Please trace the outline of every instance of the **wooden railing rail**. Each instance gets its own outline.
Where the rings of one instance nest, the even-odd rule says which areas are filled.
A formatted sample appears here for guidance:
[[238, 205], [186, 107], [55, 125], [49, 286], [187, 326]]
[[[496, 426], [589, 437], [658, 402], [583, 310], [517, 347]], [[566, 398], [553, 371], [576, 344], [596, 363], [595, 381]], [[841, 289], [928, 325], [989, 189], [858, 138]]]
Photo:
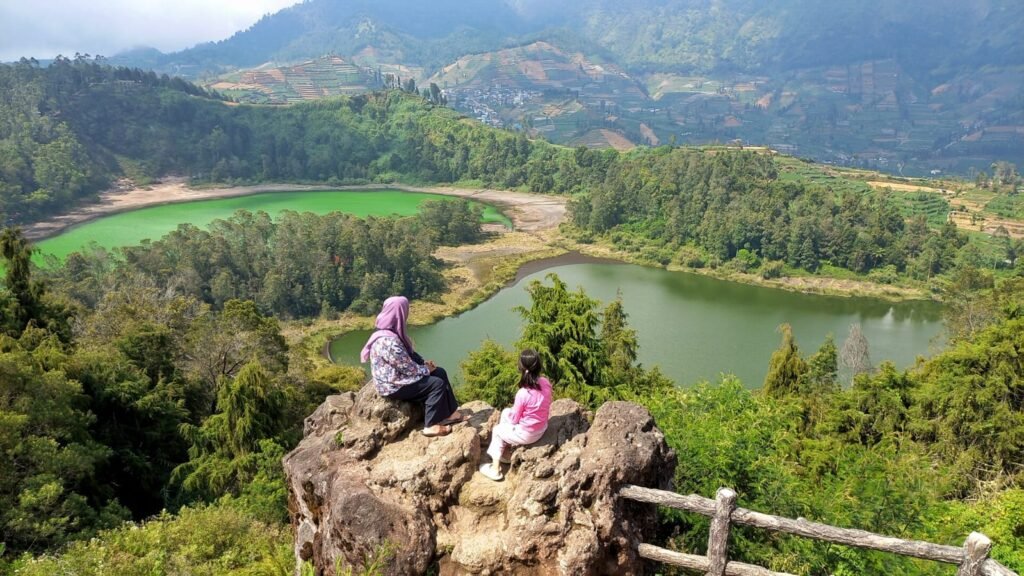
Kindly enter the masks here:
[[792, 576], [755, 566], [727, 560], [728, 539], [731, 524], [745, 525], [850, 546], [888, 552], [906, 556], [958, 565], [957, 576], [1018, 576], [1016, 573], [988, 557], [992, 542], [983, 534], [971, 532], [963, 547], [957, 547], [889, 537], [855, 529], [841, 528], [800, 519], [784, 518], [736, 507], [736, 493], [728, 488], [721, 488], [714, 500], [695, 495], [683, 495], [665, 491], [628, 485], [620, 489], [619, 496], [630, 500], [655, 504], [696, 513], [712, 518], [709, 536], [707, 556], [685, 554], [643, 543], [639, 544], [638, 550], [640, 557], [703, 572], [708, 576]]

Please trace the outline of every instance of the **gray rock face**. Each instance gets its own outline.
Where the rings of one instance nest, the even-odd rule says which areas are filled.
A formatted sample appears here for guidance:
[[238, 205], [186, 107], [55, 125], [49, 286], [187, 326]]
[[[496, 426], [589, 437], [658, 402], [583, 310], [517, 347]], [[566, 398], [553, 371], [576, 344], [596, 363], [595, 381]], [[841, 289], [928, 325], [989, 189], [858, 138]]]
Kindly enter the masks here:
[[334, 576], [336, 566], [364, 566], [382, 547], [390, 551], [384, 573], [399, 575], [425, 574], [432, 566], [442, 575], [487, 574], [549, 574], [553, 575], [632, 574], [644, 572], [644, 562], [635, 555], [635, 542], [650, 540], [656, 517], [654, 507], [617, 499], [618, 488], [626, 483], [669, 489], [677, 460], [644, 407], [622, 402], [605, 403], [593, 417], [570, 399], [553, 402], [548, 430], [538, 443], [514, 450], [504, 482], [491, 482], [476, 471], [499, 413], [484, 403], [473, 402], [459, 408], [468, 418], [444, 438], [422, 437], [422, 408], [380, 398], [369, 385], [359, 392], [330, 397], [306, 420], [304, 441], [284, 459], [297, 562], [311, 561], [318, 575]]

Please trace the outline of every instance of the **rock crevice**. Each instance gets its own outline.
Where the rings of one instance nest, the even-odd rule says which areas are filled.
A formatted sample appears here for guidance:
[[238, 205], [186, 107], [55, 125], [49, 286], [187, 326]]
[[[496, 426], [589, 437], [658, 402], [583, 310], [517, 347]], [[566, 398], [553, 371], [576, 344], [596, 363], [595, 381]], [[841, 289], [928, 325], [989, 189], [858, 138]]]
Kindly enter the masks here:
[[358, 392], [329, 397], [305, 422], [303, 442], [284, 459], [298, 563], [311, 562], [318, 575], [333, 576], [337, 565], [362, 566], [384, 548], [389, 551], [385, 573], [414, 575], [437, 569], [441, 575], [486, 574], [632, 574], [644, 572], [644, 564], [635, 551], [637, 541], [651, 540], [656, 518], [654, 507], [618, 499], [616, 493], [624, 483], [669, 489], [676, 458], [645, 408], [621, 401], [604, 404], [593, 416], [569, 399], [553, 402], [548, 430], [538, 443], [514, 450], [505, 481], [494, 483], [476, 472], [498, 413], [488, 405], [474, 401], [460, 408], [468, 417], [446, 437], [428, 438], [421, 435], [422, 407], [381, 399], [369, 385]]

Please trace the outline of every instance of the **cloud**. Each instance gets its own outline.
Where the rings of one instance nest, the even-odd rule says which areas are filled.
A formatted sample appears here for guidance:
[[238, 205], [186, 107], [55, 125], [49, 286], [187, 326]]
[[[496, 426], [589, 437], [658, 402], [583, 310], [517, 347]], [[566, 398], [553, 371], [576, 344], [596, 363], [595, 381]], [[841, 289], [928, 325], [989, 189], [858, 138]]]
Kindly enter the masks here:
[[201, 42], [224, 39], [256, 22], [261, 16], [295, 4], [296, 0], [0, 0], [0, 61], [16, 60], [21, 57], [51, 58], [59, 53], [71, 57], [75, 52], [110, 56], [133, 47], [150, 46], [166, 52], [180, 50]]

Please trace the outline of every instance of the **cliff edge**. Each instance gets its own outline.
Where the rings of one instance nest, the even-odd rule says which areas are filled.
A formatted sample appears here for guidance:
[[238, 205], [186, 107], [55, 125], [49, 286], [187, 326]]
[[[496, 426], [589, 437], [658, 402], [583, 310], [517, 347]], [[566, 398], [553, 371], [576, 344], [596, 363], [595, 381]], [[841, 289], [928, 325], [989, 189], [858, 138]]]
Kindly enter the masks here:
[[306, 420], [304, 441], [284, 459], [297, 562], [311, 562], [318, 575], [334, 576], [337, 566], [362, 566], [381, 550], [388, 550], [384, 574], [419, 575], [434, 567], [442, 575], [485, 574], [534, 574], [549, 575], [632, 574], [644, 572], [644, 561], [637, 556], [634, 543], [651, 539], [656, 519], [655, 507], [616, 498], [617, 489], [625, 483], [669, 489], [677, 459], [645, 408], [627, 402], [605, 403], [593, 416], [569, 399], [553, 402], [549, 427], [540, 442], [514, 450], [504, 482], [492, 482], [476, 472], [498, 412], [478, 401], [459, 408], [468, 417], [446, 437], [428, 439], [420, 434], [422, 411], [414, 405], [381, 399], [370, 384], [358, 392], [331, 396]]

